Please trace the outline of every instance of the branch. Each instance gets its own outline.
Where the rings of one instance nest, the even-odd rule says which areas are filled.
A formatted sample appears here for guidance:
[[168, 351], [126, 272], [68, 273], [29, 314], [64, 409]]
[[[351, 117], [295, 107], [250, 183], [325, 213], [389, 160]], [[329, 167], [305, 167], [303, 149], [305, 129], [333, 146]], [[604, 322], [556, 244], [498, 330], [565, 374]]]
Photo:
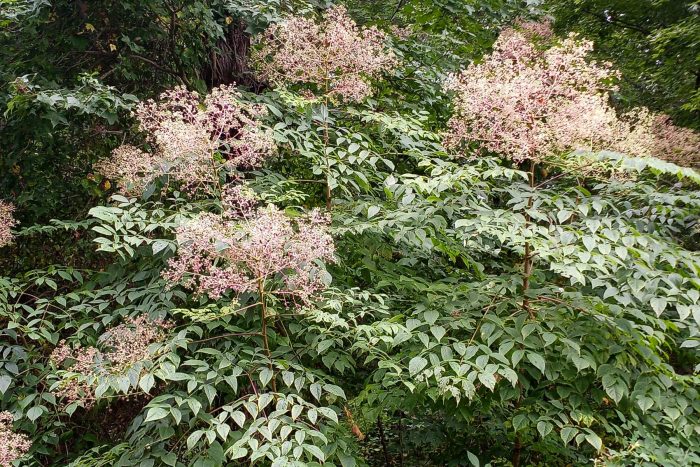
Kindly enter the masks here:
[[393, 21], [393, 20], [403, 6], [405, 5], [406, 1], [407, 0], [399, 0], [395, 9], [389, 20], [389, 21]]
[[178, 72], [169, 68], [163, 66], [157, 63], [152, 60], [137, 54], [130, 54], [129, 57], [137, 59], [149, 64], [155, 68], [161, 71], [168, 73], [181, 80], [183, 84], [187, 86], [187, 87], [191, 87], [190, 83], [185, 76]]
[[641, 26], [623, 21], [618, 19], [611, 16], [605, 16], [585, 9], [580, 11], [584, 13], [594, 17], [606, 24], [617, 26], [624, 28], [633, 30], [641, 33], [645, 35], [650, 35], [651, 31], [646, 29]]

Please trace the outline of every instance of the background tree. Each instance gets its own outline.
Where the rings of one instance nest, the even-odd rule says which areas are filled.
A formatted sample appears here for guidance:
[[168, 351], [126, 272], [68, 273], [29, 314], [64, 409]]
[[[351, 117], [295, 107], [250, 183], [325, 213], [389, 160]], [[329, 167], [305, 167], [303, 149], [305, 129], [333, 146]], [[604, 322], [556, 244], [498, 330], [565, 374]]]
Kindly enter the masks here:
[[572, 2], [554, 0], [545, 2], [545, 7], [555, 17], [558, 31], [576, 31], [595, 42], [597, 55], [603, 59], [612, 61], [622, 73], [620, 93], [617, 97], [621, 106], [625, 107], [642, 105], [671, 115], [678, 124], [698, 128], [700, 124], [700, 56], [698, 52], [700, 44], [700, 6], [697, 1], [650, 0], [636, 1], [612, 1], [584, 0]]

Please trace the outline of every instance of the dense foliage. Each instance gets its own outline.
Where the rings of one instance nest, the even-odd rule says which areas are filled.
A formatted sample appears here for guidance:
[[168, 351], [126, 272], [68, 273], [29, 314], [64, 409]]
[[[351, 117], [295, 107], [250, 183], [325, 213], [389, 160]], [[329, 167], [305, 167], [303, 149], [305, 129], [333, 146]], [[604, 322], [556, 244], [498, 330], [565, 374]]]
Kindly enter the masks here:
[[553, 0], [549, 3], [562, 31], [575, 31], [583, 33], [597, 44], [597, 54], [606, 59], [613, 60], [622, 73], [621, 91], [616, 97], [621, 105], [626, 106], [643, 104], [656, 110], [669, 113], [678, 121], [697, 129], [700, 124], [698, 113], [700, 109], [700, 56], [698, 52], [700, 43], [700, 4], [693, 0], [625, 0], [612, 2], [596, 0], [578, 0], [574, 2]]
[[[692, 49], [699, 23], [696, 3], [653, 1], [648, 14], [634, 2], [558, 2], [403, 0], [397, 2], [207, 1], [166, 0], [87, 2], [0, 0], [1, 106], [0, 131], [0, 466], [437, 465], [700, 465], [700, 185], [696, 93], [686, 82], [698, 62], [678, 51]], [[632, 50], [651, 42], [656, 62]], [[677, 67], [683, 79], [669, 79], [671, 62]]]

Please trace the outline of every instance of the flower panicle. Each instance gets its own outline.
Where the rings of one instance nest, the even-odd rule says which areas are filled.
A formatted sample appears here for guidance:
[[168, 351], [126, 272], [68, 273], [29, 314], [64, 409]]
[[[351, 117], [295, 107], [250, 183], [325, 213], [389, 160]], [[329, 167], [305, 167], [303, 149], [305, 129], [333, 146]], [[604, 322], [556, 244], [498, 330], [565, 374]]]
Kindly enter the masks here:
[[525, 160], [538, 160], [576, 150], [592, 151], [613, 150], [636, 156], [655, 156], [686, 165], [697, 155], [700, 144], [697, 133], [674, 126], [666, 116], [655, 115], [642, 108], [620, 116], [610, 104], [608, 92], [616, 88], [610, 83], [620, 75], [610, 64], [588, 60], [594, 45], [572, 33], [551, 47], [544, 49], [535, 44], [532, 40], [552, 38], [550, 24], [521, 23], [517, 27], [504, 30], [494, 44], [493, 52], [480, 63], [472, 63], [460, 73], [451, 76], [446, 85], [447, 89], [455, 92], [455, 113], [449, 122], [444, 141], [445, 147], [461, 150], [466, 146], [479, 154], [484, 152], [499, 154], [519, 163]]
[[169, 321], [149, 319], [145, 314], [135, 318], [127, 317], [123, 323], [106, 330], [98, 339], [98, 347], [71, 347], [64, 339], [55, 347], [49, 359], [57, 366], [63, 366], [76, 376], [63, 380], [55, 392], [67, 404], [79, 401], [87, 410], [94, 405], [95, 399], [93, 384], [96, 377], [122, 373], [135, 364], [150, 358], [149, 345], [165, 340], [167, 330], [174, 326]]
[[270, 132], [262, 129], [259, 120], [265, 112], [261, 106], [246, 104], [234, 86], [222, 85], [214, 89], [202, 99], [198, 94], [180, 86], [162, 93], [158, 100], [147, 100], [138, 105], [135, 112], [140, 128], [145, 134], [153, 150], [145, 151], [130, 145], [123, 145], [114, 150], [111, 157], [98, 164], [97, 169], [103, 176], [120, 181], [121, 192], [141, 195], [156, 178], [166, 176], [169, 182], [179, 182], [185, 191], [209, 190], [218, 184], [220, 163], [217, 154], [224, 160], [223, 165], [233, 169], [248, 169], [258, 167], [275, 152], [275, 145]]
[[261, 78], [277, 85], [300, 83], [315, 85], [320, 93], [347, 101], [360, 102], [373, 93], [369, 80], [394, 67], [397, 63], [395, 55], [385, 47], [387, 35], [375, 27], [361, 28], [352, 20], [343, 6], [336, 6], [328, 10], [319, 24], [305, 17], [294, 16], [281, 23], [270, 26], [263, 35], [260, 46], [255, 53], [254, 60]]
[[14, 237], [12, 230], [18, 223], [13, 215], [15, 210], [14, 204], [0, 200], [0, 247], [6, 246], [13, 241]]
[[[273, 292], [287, 298], [307, 303], [325, 286], [318, 261], [334, 262], [334, 247], [333, 240], [327, 229], [329, 218], [315, 209], [305, 216], [292, 220], [274, 206], [260, 207], [254, 210], [250, 204], [245, 204], [245, 210], [241, 209], [241, 200], [237, 205], [224, 201], [234, 208], [222, 217], [204, 213], [183, 225], [177, 230], [178, 254], [170, 262], [163, 276], [172, 286], [179, 284], [200, 294], [205, 294], [216, 300], [229, 290], [235, 293], [256, 292], [260, 283], [280, 279], [279, 283]], [[242, 202], [249, 203], [249, 197]]]
[[13, 424], [14, 418], [12, 414], [6, 410], [0, 413], [0, 466], [5, 467], [10, 467], [13, 462], [23, 457], [29, 450], [32, 444], [27, 435], [13, 431]]

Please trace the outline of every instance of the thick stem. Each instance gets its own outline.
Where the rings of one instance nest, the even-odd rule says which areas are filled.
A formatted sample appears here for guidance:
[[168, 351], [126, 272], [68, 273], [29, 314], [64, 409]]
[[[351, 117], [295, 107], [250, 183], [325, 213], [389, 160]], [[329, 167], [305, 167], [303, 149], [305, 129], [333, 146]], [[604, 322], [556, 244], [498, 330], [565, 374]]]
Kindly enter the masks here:
[[390, 460], [384, 431], [383, 424], [381, 420], [381, 413], [377, 419], [377, 425], [380, 437], [380, 441], [382, 446], [385, 459], [385, 466], [390, 467], [391, 463]]
[[327, 211], [331, 211], [331, 192], [329, 180], [326, 180], [325, 191], [326, 203], [326, 207]]
[[516, 434], [516, 437], [513, 454], [512, 461], [513, 467], [519, 467], [520, 465], [520, 461], [522, 448], [520, 436]]
[[271, 379], [273, 391], [276, 391], [276, 385], [269, 344], [267, 332], [267, 310], [265, 293], [264, 288], [264, 281], [260, 278], [258, 281], [258, 290], [261, 306], [261, 332], [263, 339], [263, 347], [268, 359], [268, 366], [273, 375]]
[[404, 463], [403, 461], [404, 455], [403, 431], [404, 430], [403, 421], [403, 413], [402, 411], [399, 415], [399, 444], [400, 448], [399, 467], [403, 467]]
[[326, 112], [324, 119], [323, 135], [324, 141], [324, 158], [326, 165], [326, 181], [325, 186], [326, 208], [329, 212], [331, 209], [331, 200], [332, 202], [330, 183], [330, 165], [328, 153], [328, 144], [329, 140], [328, 121], [329, 112], [328, 103], [328, 84], [326, 84], [326, 90], [324, 103]]
[[[515, 442], [513, 450], [512, 461], [513, 467], [519, 467], [520, 463], [522, 448], [522, 444], [521, 440], [520, 435], [516, 433]], [[522, 398], [522, 385], [520, 381], [518, 381], [518, 390], [519, 394], [518, 398], [515, 403], [515, 407], [516, 411], [520, 406]], [[518, 373], [522, 373], [521, 369]], [[520, 347], [522, 350], [522, 345]]]
[[[529, 241], [526, 240], [523, 265], [523, 308], [528, 311], [531, 318], [534, 318], [534, 314], [531, 308], [529, 299], [527, 295], [530, 285], [530, 279], [533, 267], [533, 252]], [[535, 187], [535, 170], [536, 164], [534, 160], [530, 160], [530, 169], [528, 175], [530, 188], [532, 190], [529, 196], [527, 210], [531, 209], [533, 205], [533, 199]], [[530, 228], [530, 217], [528, 213], [526, 213], [525, 218], [526, 219], [525, 226], [526, 231]]]

